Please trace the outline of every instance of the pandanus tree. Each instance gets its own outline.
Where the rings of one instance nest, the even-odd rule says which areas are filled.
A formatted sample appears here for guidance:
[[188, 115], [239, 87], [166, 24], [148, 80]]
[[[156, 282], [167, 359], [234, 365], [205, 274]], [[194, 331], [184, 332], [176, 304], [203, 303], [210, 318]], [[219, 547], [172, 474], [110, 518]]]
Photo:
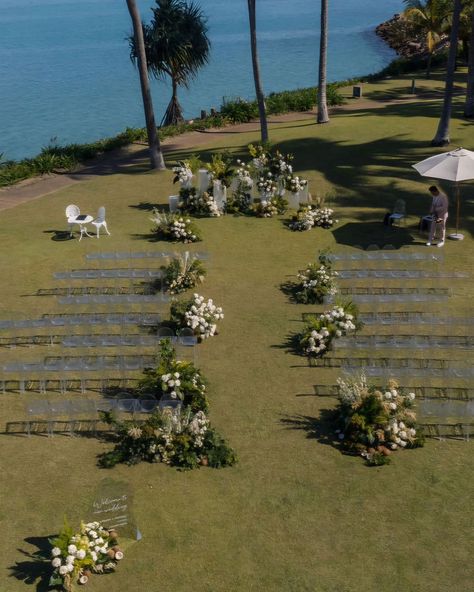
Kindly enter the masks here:
[[318, 81], [318, 100], [317, 123], [325, 123], [329, 122], [326, 93], [327, 79], [327, 55], [328, 33], [328, 0], [321, 0], [321, 17], [320, 40], [319, 68]]
[[444, 146], [450, 144], [449, 128], [451, 116], [453, 95], [457, 52], [458, 48], [458, 37], [460, 16], [462, 8], [462, 0], [453, 0], [452, 21], [451, 25], [450, 42], [446, 75], [445, 80], [445, 84], [444, 97], [442, 111], [436, 135], [430, 144], [433, 146]]
[[152, 100], [148, 76], [146, 55], [145, 50], [141, 19], [135, 0], [126, 0], [128, 9], [132, 20], [134, 35], [133, 33], [134, 44], [136, 48], [136, 62], [138, 66], [145, 116], [150, 154], [151, 168], [160, 170], [166, 168], [156, 127]]
[[261, 139], [262, 143], [268, 142], [268, 128], [267, 123], [265, 102], [263, 90], [260, 73], [260, 68], [257, 47], [256, 18], [256, 0], [248, 0], [249, 25], [250, 31], [250, 38], [253, 72], [259, 114], [261, 133]]
[[418, 33], [424, 37], [428, 54], [426, 70], [426, 77], [429, 78], [430, 74], [432, 57], [437, 45], [447, 30], [449, 13], [452, 6], [452, 0], [427, 0], [425, 3], [420, 0], [404, 0], [407, 7], [403, 14], [406, 20], [410, 22]]
[[[156, 0], [156, 7], [152, 8], [153, 17], [150, 24], [143, 24], [143, 34], [146, 53], [148, 70], [155, 79], [170, 79], [172, 88], [172, 96], [160, 125], [174, 125], [183, 121], [183, 111], [178, 99], [177, 92], [179, 86], [188, 87], [190, 80], [195, 77], [199, 69], [205, 65], [208, 61], [210, 50], [210, 41], [208, 37], [207, 20], [199, 6], [193, 3], [182, 0]], [[138, 48], [134, 36], [129, 37], [131, 60], [136, 61], [138, 57]]]

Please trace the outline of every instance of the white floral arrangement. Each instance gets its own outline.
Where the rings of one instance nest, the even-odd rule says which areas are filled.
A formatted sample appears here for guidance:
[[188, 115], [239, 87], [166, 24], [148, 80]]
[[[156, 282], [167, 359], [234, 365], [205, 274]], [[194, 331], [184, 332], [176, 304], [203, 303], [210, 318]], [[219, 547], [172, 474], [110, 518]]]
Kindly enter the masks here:
[[178, 166], [173, 167], [172, 171], [175, 175], [174, 182], [179, 181], [183, 187], [190, 187], [193, 176], [192, 170], [191, 170], [189, 162], [185, 160], [179, 162]]
[[215, 305], [212, 299], [205, 300], [204, 296], [194, 293], [189, 309], [184, 313], [184, 320], [187, 326], [191, 328], [200, 339], [206, 339], [217, 334], [217, 322], [225, 317], [222, 308]]
[[294, 299], [298, 302], [306, 304], [311, 303], [322, 303], [325, 296], [337, 294], [338, 290], [335, 280], [339, 274], [333, 270], [330, 258], [324, 252], [319, 254], [319, 261], [316, 263], [309, 263], [305, 270], [298, 273], [297, 277], [299, 281], [292, 286], [292, 291]]
[[194, 191], [189, 193], [186, 198], [179, 202], [178, 209], [183, 213], [207, 215], [213, 217], [218, 217], [222, 214], [212, 194], [205, 192], [198, 194]]
[[159, 237], [169, 241], [188, 243], [195, 242], [200, 240], [199, 232], [189, 218], [184, 218], [178, 214], [163, 212], [154, 209], [154, 216], [150, 219], [157, 225], [153, 230]]
[[297, 231], [301, 232], [309, 230], [314, 227], [314, 222], [313, 211], [311, 206], [305, 206], [299, 209], [297, 215], [293, 217], [289, 224], [289, 228], [293, 231]]
[[249, 192], [253, 189], [253, 182], [251, 170], [249, 166], [239, 159], [237, 161], [238, 167], [235, 173], [235, 178], [237, 182], [237, 187], [240, 191]]
[[293, 193], [297, 193], [303, 191], [308, 184], [307, 180], [299, 177], [291, 175], [284, 176], [284, 185], [285, 189]]
[[360, 328], [361, 324], [357, 319], [357, 308], [351, 303], [341, 306], [336, 306], [318, 316], [310, 318], [305, 329], [301, 333], [296, 336], [298, 351], [304, 355], [311, 357], [322, 357], [331, 349], [333, 340], [354, 332]]
[[118, 547], [117, 534], [115, 530], [108, 530], [99, 522], [91, 522], [89, 523], [81, 523], [80, 530], [77, 534], [66, 524], [57, 538], [50, 541], [53, 546], [51, 553], [51, 564], [54, 570], [50, 580], [50, 586], [62, 585], [63, 589], [69, 592], [73, 589], [75, 583], [86, 585], [93, 573], [105, 573], [115, 570], [117, 562], [123, 559], [124, 555], [122, 550]]
[[416, 414], [414, 410], [415, 392], [410, 392], [403, 394], [400, 390], [396, 381], [392, 379], [384, 389], [379, 389], [368, 384], [365, 374], [361, 372], [360, 376], [344, 379], [338, 378], [340, 413], [338, 421], [340, 426], [335, 432], [338, 438], [344, 445], [359, 451], [369, 465], [379, 465], [388, 463], [390, 453], [398, 449], [413, 448], [423, 445], [423, 437], [416, 425]]
[[271, 173], [269, 172], [266, 177], [259, 177], [257, 184], [258, 191], [259, 191], [263, 199], [268, 201], [275, 196], [277, 189], [277, 185], [273, 179]]
[[338, 223], [338, 220], [333, 218], [334, 211], [330, 208], [324, 207], [322, 208], [316, 208], [312, 210], [312, 214], [315, 226], [319, 226], [325, 228], [329, 228]]
[[191, 255], [187, 250], [183, 255], [178, 255], [166, 266], [162, 266], [163, 275], [162, 279], [157, 280], [156, 285], [161, 289], [163, 284], [168, 292], [173, 295], [181, 293], [188, 289], [193, 288], [204, 281], [206, 270], [201, 260]]
[[274, 199], [262, 199], [259, 203], [255, 204], [254, 209], [256, 216], [264, 218], [270, 218], [278, 214], [278, 208]]

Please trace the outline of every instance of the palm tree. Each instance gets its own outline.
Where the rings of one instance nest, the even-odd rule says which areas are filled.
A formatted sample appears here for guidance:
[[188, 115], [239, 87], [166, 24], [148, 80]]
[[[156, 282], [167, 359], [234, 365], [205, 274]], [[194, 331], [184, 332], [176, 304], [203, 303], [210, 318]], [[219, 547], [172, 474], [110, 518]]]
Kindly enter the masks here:
[[266, 111], [264, 95], [261, 82], [259, 62], [257, 48], [256, 21], [256, 0], [248, 0], [249, 23], [250, 27], [250, 36], [252, 60], [254, 80], [260, 121], [261, 135], [262, 144], [268, 142], [268, 129], [266, 115]]
[[328, 0], [321, 0], [321, 19], [320, 42], [319, 68], [318, 81], [318, 100], [317, 123], [325, 123], [329, 122], [326, 94], [327, 74], [327, 53], [328, 31]]
[[454, 77], [456, 65], [456, 59], [458, 47], [458, 36], [460, 15], [462, 7], [462, 0], [454, 0], [454, 5], [453, 9], [449, 51], [445, 84], [444, 98], [442, 112], [436, 134], [430, 145], [434, 146], [443, 146], [450, 143], [449, 131], [449, 127], [451, 115], [454, 81]]
[[126, 0], [128, 9], [132, 20], [134, 35], [134, 40], [137, 50], [137, 61], [140, 78], [141, 89], [145, 115], [151, 164], [152, 169], [162, 170], [166, 168], [156, 127], [152, 100], [147, 71], [147, 65], [141, 21], [140, 15], [135, 0]]
[[464, 109], [464, 114], [466, 118], [474, 118], [474, 7], [471, 14], [471, 29], [469, 43], [468, 71], [467, 84], [466, 99]]
[[[207, 21], [200, 8], [192, 2], [188, 3], [184, 0], [156, 0], [156, 7], [152, 8], [153, 16], [150, 25], [143, 25], [143, 31], [148, 67], [151, 74], [157, 79], [170, 78], [172, 86], [172, 96], [161, 123], [163, 125], [175, 125], [184, 120], [182, 108], [178, 100], [177, 91], [179, 86], [187, 87], [191, 78], [196, 76], [198, 70], [207, 63], [210, 51], [210, 43], [207, 33]], [[135, 42], [135, 37], [130, 37], [130, 54], [133, 61], [137, 59], [137, 46]]]
[[447, 20], [450, 10], [449, 6], [452, 4], [450, 0], [428, 0], [424, 3], [420, 0], [404, 0], [407, 7], [403, 14], [406, 19], [413, 24], [416, 30], [424, 36], [428, 54], [426, 70], [426, 77], [429, 78], [431, 66], [432, 57], [437, 45], [446, 33], [447, 27]]

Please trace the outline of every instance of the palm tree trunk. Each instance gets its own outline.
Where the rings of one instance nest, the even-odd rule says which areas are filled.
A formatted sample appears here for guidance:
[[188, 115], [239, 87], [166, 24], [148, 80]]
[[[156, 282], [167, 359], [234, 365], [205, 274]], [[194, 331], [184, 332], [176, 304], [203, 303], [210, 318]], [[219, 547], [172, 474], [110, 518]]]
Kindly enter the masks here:
[[443, 107], [436, 135], [430, 144], [433, 146], [444, 146], [450, 144], [449, 127], [452, 107], [452, 103], [454, 83], [454, 76], [456, 64], [460, 15], [462, 7], [462, 0], [454, 0], [454, 4], [452, 20], [452, 26], [450, 38], [450, 44], [448, 58], [445, 87]]
[[175, 78], [173, 76], [171, 77], [172, 83], [172, 96], [161, 122], [161, 125], [167, 126], [168, 125], [177, 125], [184, 121], [183, 112], [177, 96], [178, 85]]
[[159, 170], [167, 169], [166, 167], [161, 149], [160, 142], [156, 127], [152, 100], [147, 70], [147, 64], [141, 19], [135, 0], [126, 0], [128, 9], [132, 20], [134, 33], [135, 42], [137, 49], [137, 58], [146, 123], [150, 156], [151, 168]]
[[432, 54], [433, 56], [432, 52], [429, 52], [427, 59], [426, 74], [426, 78], [429, 79], [430, 77], [431, 72]]
[[466, 98], [464, 109], [464, 114], [466, 118], [474, 118], [474, 8], [472, 9], [471, 26], [469, 45], [468, 72]]
[[248, 6], [250, 30], [251, 51], [256, 95], [259, 113], [261, 132], [261, 139], [262, 143], [268, 142], [268, 128], [267, 123], [265, 103], [260, 74], [260, 69], [257, 50], [256, 21], [256, 0], [248, 0]]
[[328, 0], [321, 0], [321, 17], [320, 40], [319, 70], [318, 79], [318, 100], [317, 123], [321, 124], [329, 122], [326, 93], [327, 79], [327, 53], [328, 31]]

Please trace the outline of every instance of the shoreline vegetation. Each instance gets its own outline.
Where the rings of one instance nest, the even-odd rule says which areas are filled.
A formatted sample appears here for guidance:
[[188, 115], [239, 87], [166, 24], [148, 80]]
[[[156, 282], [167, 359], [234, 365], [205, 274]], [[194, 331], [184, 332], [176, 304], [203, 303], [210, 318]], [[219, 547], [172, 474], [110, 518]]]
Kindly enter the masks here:
[[[4, 154], [0, 153], [0, 189], [5, 188], [34, 177], [50, 174], [61, 174], [73, 172], [93, 159], [108, 152], [136, 143], [147, 142], [146, 128], [128, 128], [114, 136], [88, 143], [59, 145], [52, 139], [37, 156], [16, 161], [2, 159]], [[395, 59], [379, 72], [329, 84], [327, 88], [327, 104], [332, 107], [344, 104], [344, 99], [338, 91], [339, 88], [367, 80], [371, 81], [387, 77], [417, 71], [425, 67], [426, 56], [422, 43], [405, 43], [404, 48], [398, 43], [400, 23], [400, 14], [393, 17], [376, 28], [376, 33], [393, 49], [401, 56]], [[220, 111], [213, 111], [208, 116], [187, 121], [181, 124], [158, 127], [160, 141], [183, 134], [187, 132], [221, 128], [238, 123], [246, 123], [258, 118], [258, 110], [257, 101], [239, 98], [221, 105]], [[311, 111], [317, 104], [317, 86], [268, 94], [266, 98], [267, 115]], [[446, 59], [444, 52], [434, 56], [433, 65], [438, 65]]]

